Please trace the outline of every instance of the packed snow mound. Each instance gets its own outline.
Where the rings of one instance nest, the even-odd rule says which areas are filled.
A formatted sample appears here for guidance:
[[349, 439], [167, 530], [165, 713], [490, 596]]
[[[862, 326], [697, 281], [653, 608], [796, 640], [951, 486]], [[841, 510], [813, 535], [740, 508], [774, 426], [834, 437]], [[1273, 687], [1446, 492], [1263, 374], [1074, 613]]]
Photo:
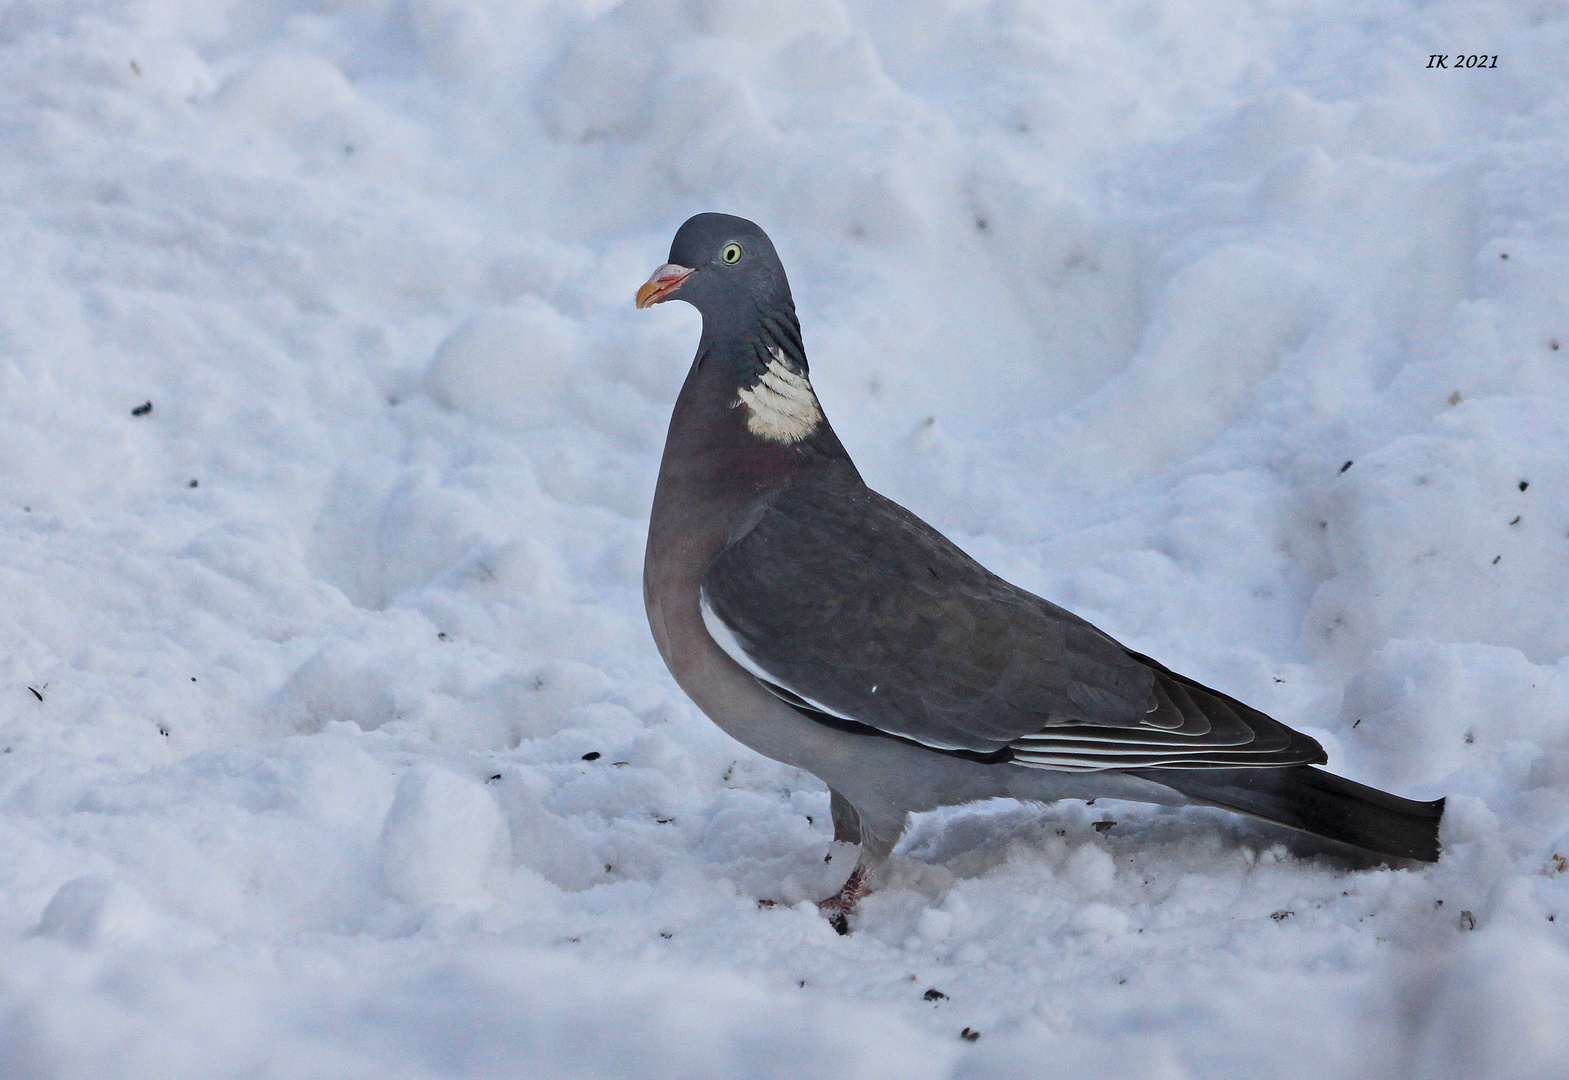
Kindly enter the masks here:
[[[1562, 68], [1569, 14], [1557, 3], [1215, 7], [1145, 0], [874, 4], [853, 0], [597, 0], [593, 3], [22, 1], [0, 12], [0, 972], [0, 1074], [22, 1078], [821, 1076], [862, 1078], [1559, 1078], [1569, 1052], [1569, 650], [1564, 567], [1569, 556], [1569, 138]], [[1312, 733], [1339, 772], [1421, 799], [1449, 795], [1442, 862], [1421, 870], [1370, 867], [1218, 810], [996, 803], [921, 816], [847, 939], [815, 913], [852, 864], [818, 782], [734, 745], [684, 699], [652, 649], [641, 608], [640, 561], [663, 433], [700, 326], [684, 304], [634, 312], [631, 297], [691, 212], [747, 215], [769, 230], [792, 278], [817, 391], [866, 477], [1011, 579], [1074, 609], [1136, 648]], [[1430, 65], [1462, 43], [1497, 66]]]

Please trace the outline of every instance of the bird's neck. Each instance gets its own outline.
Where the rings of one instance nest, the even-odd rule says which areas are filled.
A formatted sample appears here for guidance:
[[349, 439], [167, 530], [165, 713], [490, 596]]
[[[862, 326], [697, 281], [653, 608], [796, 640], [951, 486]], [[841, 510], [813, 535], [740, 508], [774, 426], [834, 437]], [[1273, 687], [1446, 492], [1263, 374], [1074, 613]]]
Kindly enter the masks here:
[[650, 522], [650, 550], [672, 544], [688, 550], [686, 555], [704, 568], [726, 543], [738, 519], [761, 498], [794, 479], [820, 469], [855, 469], [803, 377], [795, 388], [776, 379], [772, 390], [754, 374], [749, 388], [745, 365], [755, 362], [751, 342], [703, 342], [673, 409]]

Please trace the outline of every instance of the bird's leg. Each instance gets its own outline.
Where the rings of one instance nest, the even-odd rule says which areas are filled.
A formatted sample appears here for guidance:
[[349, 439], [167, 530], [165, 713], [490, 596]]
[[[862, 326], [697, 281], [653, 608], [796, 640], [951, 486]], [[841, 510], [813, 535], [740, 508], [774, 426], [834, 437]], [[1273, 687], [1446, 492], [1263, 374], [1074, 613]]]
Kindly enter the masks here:
[[839, 891], [819, 903], [819, 909], [838, 933], [844, 935], [849, 933], [849, 917], [855, 913], [859, 900], [872, 890], [872, 880], [875, 873], [889, 857], [908, 820], [908, 814], [902, 811], [891, 812], [878, 819], [870, 819], [833, 791], [831, 803], [835, 817], [836, 839], [847, 839], [852, 827], [861, 845], [861, 852], [855, 867]]
[[860, 820], [855, 808], [838, 792], [830, 789], [831, 802], [830, 807], [834, 830], [834, 841], [859, 844], [862, 838]]

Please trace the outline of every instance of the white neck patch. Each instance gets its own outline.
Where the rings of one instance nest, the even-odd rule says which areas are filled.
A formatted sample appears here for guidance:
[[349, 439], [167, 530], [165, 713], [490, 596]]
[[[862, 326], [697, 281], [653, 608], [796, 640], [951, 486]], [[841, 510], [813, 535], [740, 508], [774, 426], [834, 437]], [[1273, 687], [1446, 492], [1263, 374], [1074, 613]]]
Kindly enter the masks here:
[[738, 391], [738, 402], [746, 407], [748, 429], [757, 436], [784, 444], [791, 444], [807, 438], [823, 419], [821, 408], [808, 379], [790, 370], [784, 362], [782, 351], [775, 347], [770, 349], [772, 358], [759, 382]]

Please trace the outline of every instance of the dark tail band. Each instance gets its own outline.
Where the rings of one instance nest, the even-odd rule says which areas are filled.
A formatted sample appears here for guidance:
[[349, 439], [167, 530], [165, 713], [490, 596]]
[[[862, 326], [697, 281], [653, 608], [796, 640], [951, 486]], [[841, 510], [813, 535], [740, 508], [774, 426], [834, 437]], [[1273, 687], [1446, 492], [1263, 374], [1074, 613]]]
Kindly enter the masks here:
[[1433, 862], [1439, 858], [1438, 826], [1444, 810], [1444, 799], [1427, 802], [1406, 799], [1309, 766], [1277, 768], [1186, 770], [1141, 770], [1138, 775], [1176, 789], [1196, 801], [1239, 812], [1389, 856]]

